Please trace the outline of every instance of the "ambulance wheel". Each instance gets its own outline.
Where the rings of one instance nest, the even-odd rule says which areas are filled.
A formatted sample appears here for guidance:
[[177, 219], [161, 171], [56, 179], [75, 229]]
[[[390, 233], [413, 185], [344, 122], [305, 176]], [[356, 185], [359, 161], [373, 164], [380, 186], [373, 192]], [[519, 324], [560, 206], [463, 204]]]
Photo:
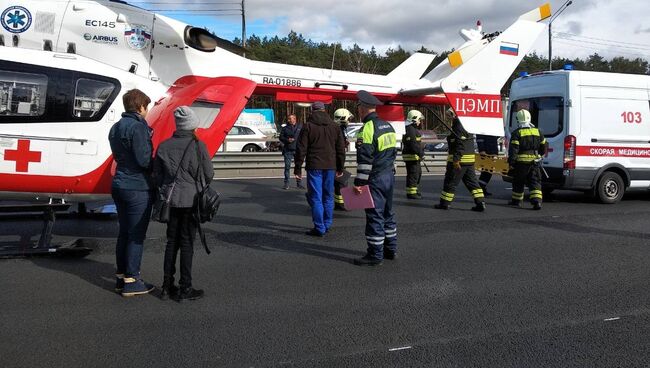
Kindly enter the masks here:
[[601, 203], [608, 204], [613, 204], [619, 202], [622, 198], [625, 190], [625, 186], [623, 180], [617, 173], [609, 171], [603, 174], [598, 181], [597, 187], [595, 189], [595, 196]]

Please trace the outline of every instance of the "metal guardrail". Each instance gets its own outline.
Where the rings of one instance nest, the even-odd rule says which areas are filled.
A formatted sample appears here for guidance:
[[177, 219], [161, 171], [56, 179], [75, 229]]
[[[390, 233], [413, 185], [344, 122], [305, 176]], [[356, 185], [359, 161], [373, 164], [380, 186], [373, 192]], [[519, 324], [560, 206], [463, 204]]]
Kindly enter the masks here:
[[[226, 178], [245, 177], [249, 178], [262, 177], [282, 177], [284, 168], [284, 159], [281, 152], [258, 152], [236, 153], [218, 152], [212, 160], [215, 171], [215, 178]], [[430, 173], [423, 166], [423, 174], [441, 174], [445, 171], [447, 154], [446, 152], [427, 152], [425, 156], [424, 163], [429, 167]], [[356, 172], [356, 153], [347, 153], [346, 158], [346, 169], [352, 172]], [[397, 173], [399, 175], [405, 173], [405, 165], [400, 153], [396, 159]]]

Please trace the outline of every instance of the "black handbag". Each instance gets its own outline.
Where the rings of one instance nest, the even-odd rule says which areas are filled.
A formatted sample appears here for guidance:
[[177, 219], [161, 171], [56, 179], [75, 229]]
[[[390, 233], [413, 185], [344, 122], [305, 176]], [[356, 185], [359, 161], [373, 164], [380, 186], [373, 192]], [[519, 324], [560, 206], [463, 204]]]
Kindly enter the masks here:
[[176, 184], [176, 180], [181, 167], [185, 156], [189, 149], [191, 144], [194, 139], [192, 139], [188, 144], [179, 163], [179, 166], [174, 176], [174, 180], [171, 186], [165, 194], [159, 190], [157, 192], [157, 196], [152, 208], [152, 214], [151, 216], [152, 220], [162, 223], [168, 223], [170, 218], [170, 212], [171, 208], [170, 203], [172, 194]]

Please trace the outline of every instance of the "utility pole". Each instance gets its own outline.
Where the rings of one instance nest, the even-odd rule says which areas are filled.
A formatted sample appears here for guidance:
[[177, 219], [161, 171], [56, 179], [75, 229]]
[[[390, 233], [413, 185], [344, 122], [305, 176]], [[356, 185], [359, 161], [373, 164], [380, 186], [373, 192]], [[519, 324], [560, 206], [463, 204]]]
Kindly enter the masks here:
[[[245, 0], [241, 0], [242, 20], [242, 46], [245, 50], [246, 44], [246, 26], [245, 7]], [[246, 57], [246, 54], [244, 50], [243, 57]]]
[[552, 22], [569, 6], [574, 2], [571, 0], [567, 0], [549, 20], [548, 29], [549, 52], [549, 71], [552, 71]]

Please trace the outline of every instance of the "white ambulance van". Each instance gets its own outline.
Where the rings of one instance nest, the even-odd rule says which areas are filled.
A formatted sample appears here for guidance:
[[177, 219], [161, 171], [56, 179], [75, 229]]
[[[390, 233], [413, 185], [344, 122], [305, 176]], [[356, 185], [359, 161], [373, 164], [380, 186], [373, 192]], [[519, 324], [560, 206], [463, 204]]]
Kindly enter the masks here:
[[549, 144], [549, 152], [542, 162], [549, 178], [543, 178], [543, 185], [546, 193], [556, 189], [578, 190], [590, 193], [603, 203], [617, 203], [627, 189], [650, 189], [650, 76], [568, 70], [560, 70], [523, 76], [514, 81], [511, 88], [506, 129], [508, 135], [518, 127], [514, 114], [523, 107], [531, 112], [532, 123], [543, 132]]

